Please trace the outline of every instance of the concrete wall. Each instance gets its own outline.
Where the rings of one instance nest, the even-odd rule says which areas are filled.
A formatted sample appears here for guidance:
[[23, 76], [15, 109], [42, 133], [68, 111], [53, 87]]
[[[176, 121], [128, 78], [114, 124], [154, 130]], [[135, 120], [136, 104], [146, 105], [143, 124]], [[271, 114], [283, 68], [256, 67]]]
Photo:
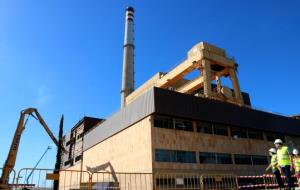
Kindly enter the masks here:
[[146, 118], [129, 127], [109, 138], [85, 151], [83, 155], [83, 170], [85, 170], [87, 166], [91, 167], [95, 167], [105, 163], [110, 162], [115, 172], [152, 172], [151, 131], [151, 126], [150, 117], [146, 117]]
[[[151, 127], [150, 116], [149, 116], [118, 133], [97, 144], [83, 152], [83, 157], [82, 161], [76, 162], [74, 166], [67, 168], [68, 172], [62, 171], [60, 177], [60, 189], [64, 189], [79, 188], [80, 184], [80, 174], [81, 166], [83, 171], [87, 170], [86, 166], [93, 168], [109, 162], [114, 170], [108, 167], [98, 172], [112, 172], [141, 173], [152, 172], [152, 168]], [[113, 180], [112, 175], [108, 174], [104, 175], [100, 174], [93, 174], [93, 184], [98, 183], [102, 180], [107, 181]], [[83, 172], [81, 176], [81, 183], [88, 183], [88, 172]], [[124, 180], [125, 174], [117, 174], [118, 180], [120, 181]], [[128, 179], [131, 176], [127, 176]]]
[[[262, 174], [267, 166], [234, 165], [236, 164], [200, 164], [199, 157], [199, 152], [209, 152], [224, 153], [237, 154], [260, 155], [268, 155], [269, 148], [274, 147], [273, 143], [265, 140], [245, 139], [241, 138], [234, 140], [229, 136], [223, 136], [200, 133], [196, 132], [195, 125], [194, 123], [194, 132], [190, 132], [172, 129], [168, 129], [152, 127], [152, 159], [154, 160], [153, 165], [153, 172], [175, 172], [192, 173], [190, 172], [211, 173], [219, 172], [226, 173], [234, 173], [240, 175], [245, 175]], [[177, 163], [159, 162], [155, 162], [155, 149], [166, 149], [175, 150], [196, 151], [196, 159], [197, 163], [193, 164], [187, 163]]]

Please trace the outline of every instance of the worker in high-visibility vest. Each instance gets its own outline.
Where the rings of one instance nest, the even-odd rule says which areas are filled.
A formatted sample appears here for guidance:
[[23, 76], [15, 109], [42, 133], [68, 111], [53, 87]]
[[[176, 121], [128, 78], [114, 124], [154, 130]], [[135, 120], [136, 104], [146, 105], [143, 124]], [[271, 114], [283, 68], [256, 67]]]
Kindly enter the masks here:
[[277, 152], [275, 148], [271, 148], [270, 150], [269, 148], [269, 154], [271, 157], [271, 161], [270, 165], [266, 168], [266, 171], [270, 170], [268, 169], [272, 169], [272, 173], [275, 175], [276, 179], [276, 180], [278, 184], [279, 189], [284, 188], [284, 184], [282, 180], [281, 175], [280, 169], [278, 165], [277, 158]]
[[295, 173], [295, 176], [297, 179], [298, 186], [300, 187], [300, 160], [299, 151], [296, 149], [294, 149], [293, 152], [293, 156], [292, 161], [293, 159], [293, 165]]
[[278, 164], [281, 169], [281, 171], [285, 174], [289, 189], [293, 189], [294, 187], [293, 180], [291, 174], [291, 163], [292, 165], [291, 159], [291, 155], [288, 147], [283, 145], [283, 141], [280, 139], [276, 139], [274, 142], [274, 144], [277, 150], [277, 158]]

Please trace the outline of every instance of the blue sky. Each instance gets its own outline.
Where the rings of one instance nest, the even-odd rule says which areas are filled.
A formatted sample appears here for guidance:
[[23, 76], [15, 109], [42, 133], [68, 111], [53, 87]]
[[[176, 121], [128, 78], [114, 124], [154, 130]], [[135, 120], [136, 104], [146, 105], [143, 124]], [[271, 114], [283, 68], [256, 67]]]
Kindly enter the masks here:
[[[250, 93], [254, 106], [289, 115], [299, 113], [299, 77], [300, 11], [299, 13], [300, 1], [256, 0], [187, 0], [142, 1], [56, 0], [35, 1], [31, 0], [0, 0], [0, 131], [0, 164], [4, 163], [12, 137], [18, 121], [20, 110], [29, 107], [37, 107], [47, 123], [57, 136], [60, 116], [65, 114], [65, 131], [69, 130], [84, 115], [106, 118], [119, 109], [120, 103], [121, 74], [122, 66], [122, 47], [124, 31], [124, 10], [128, 4], [136, 8], [135, 21], [136, 56], [135, 58], [136, 86], [138, 86], [157, 72], [169, 70], [181, 61], [192, 46], [201, 41], [206, 41], [226, 49], [229, 55], [233, 55], [239, 64], [239, 77], [242, 90]], [[32, 167], [51, 141], [38, 123], [31, 118], [22, 138], [16, 167]], [[53, 149], [41, 163], [41, 167], [52, 167], [55, 153]]]

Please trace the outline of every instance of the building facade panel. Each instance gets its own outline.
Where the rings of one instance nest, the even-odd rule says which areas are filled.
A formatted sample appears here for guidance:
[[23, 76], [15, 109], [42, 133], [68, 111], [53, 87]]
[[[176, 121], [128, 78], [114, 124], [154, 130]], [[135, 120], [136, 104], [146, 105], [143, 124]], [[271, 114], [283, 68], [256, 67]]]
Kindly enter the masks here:
[[[116, 134], [105, 140], [97, 144], [84, 152], [83, 157], [83, 169], [86, 170], [86, 167], [96, 168], [104, 164], [109, 163], [114, 171], [119, 172], [152, 172], [152, 162], [151, 139], [151, 124], [150, 117], [146, 117], [146, 118]], [[108, 167], [108, 172], [111, 168]]]
[[[199, 130], [199, 120], [193, 120], [156, 114], [151, 116], [152, 126], [152, 148], [153, 172], [188, 173], [226, 173], [230, 172], [239, 175], [254, 175], [263, 173], [269, 162], [268, 151], [271, 147], [275, 147], [273, 143], [275, 138], [280, 138], [286, 142], [290, 147], [299, 147], [300, 143], [300, 138], [295, 136], [289, 136], [282, 134], [259, 130], [255, 130], [243, 127], [239, 128], [229, 125], [223, 125], [210, 122], [212, 130]], [[190, 157], [191, 153], [195, 157], [195, 161], [190, 162]], [[177, 122], [180, 121], [183, 126], [178, 127]], [[201, 122], [202, 126], [209, 123]], [[192, 122], [192, 130], [189, 130]], [[241, 131], [244, 133], [236, 133]]]

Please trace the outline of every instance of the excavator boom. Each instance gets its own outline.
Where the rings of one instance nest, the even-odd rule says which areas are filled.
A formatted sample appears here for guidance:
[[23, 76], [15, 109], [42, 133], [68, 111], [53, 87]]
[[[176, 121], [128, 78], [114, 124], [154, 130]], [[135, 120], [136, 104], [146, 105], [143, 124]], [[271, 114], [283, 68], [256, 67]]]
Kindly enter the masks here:
[[0, 189], [7, 189], [9, 176], [15, 165], [16, 160], [19, 146], [22, 133], [25, 128], [24, 125], [25, 117], [26, 115], [30, 115], [37, 119], [46, 131], [47, 133], [55, 144], [59, 147], [59, 143], [47, 125], [44, 120], [39, 113], [36, 108], [29, 108], [22, 111], [21, 112], [19, 121], [12, 141], [8, 155], [3, 168], [2, 175], [0, 179]]

